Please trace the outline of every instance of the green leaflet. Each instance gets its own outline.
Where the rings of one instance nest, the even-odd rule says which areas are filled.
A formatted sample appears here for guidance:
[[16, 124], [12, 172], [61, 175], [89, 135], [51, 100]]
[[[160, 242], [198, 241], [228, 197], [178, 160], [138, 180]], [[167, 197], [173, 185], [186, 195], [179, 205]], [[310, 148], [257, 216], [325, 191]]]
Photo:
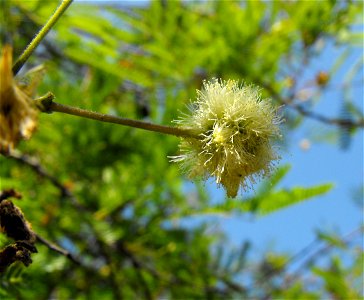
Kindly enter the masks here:
[[333, 188], [333, 184], [328, 183], [326, 184], [318, 185], [311, 187], [294, 187], [291, 189], [283, 189], [276, 192], [270, 194], [262, 198], [258, 198], [242, 203], [241, 209], [244, 211], [248, 211], [257, 213], [259, 215], [265, 215], [285, 208], [298, 203], [309, 199], [314, 197], [322, 195], [328, 192]]
[[188, 210], [173, 216], [173, 218], [177, 218], [185, 216], [198, 215], [228, 215], [232, 213], [253, 213], [262, 216], [275, 212], [293, 205], [327, 193], [335, 186], [331, 183], [322, 184], [309, 187], [296, 186], [289, 189], [285, 188], [274, 190], [274, 189], [281, 181], [291, 168], [290, 165], [284, 165], [276, 170], [274, 174], [258, 188], [257, 195], [246, 200], [226, 199], [224, 202], [208, 207], [203, 206], [196, 210], [192, 211]]

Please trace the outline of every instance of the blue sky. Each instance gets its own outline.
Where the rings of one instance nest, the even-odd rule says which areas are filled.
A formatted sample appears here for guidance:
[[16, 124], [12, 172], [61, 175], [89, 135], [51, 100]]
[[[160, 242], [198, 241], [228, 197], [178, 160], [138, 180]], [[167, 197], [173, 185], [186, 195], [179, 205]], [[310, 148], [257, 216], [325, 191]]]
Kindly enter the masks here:
[[[257, 253], [263, 254], [267, 249], [296, 253], [314, 240], [316, 230], [326, 230], [344, 235], [358, 227], [363, 223], [363, 210], [352, 200], [354, 191], [363, 184], [363, 130], [357, 131], [348, 150], [341, 150], [337, 143], [320, 142], [317, 138], [318, 135], [331, 131], [335, 132], [336, 127], [324, 124], [314, 120], [307, 119], [299, 129], [289, 134], [288, 148], [282, 151], [282, 159], [281, 164], [291, 164], [292, 169], [279, 186], [288, 188], [297, 185], [310, 186], [330, 182], [334, 183], [335, 187], [327, 194], [293, 206], [265, 217], [257, 218], [249, 218], [245, 216], [222, 218], [219, 222], [220, 226], [228, 235], [232, 244], [238, 246], [245, 240], [251, 240]], [[304, 76], [303, 81], [314, 78], [314, 74], [321, 70], [329, 71], [336, 60], [342, 52], [342, 48], [337, 48], [333, 45], [327, 45], [321, 55], [308, 66]], [[323, 94], [321, 100], [314, 109], [318, 113], [330, 117], [337, 117], [343, 100], [343, 93], [341, 88], [329, 88], [328, 92]], [[362, 56], [362, 48], [357, 48], [348, 58], [332, 79], [333, 84], [342, 83], [347, 73]], [[363, 110], [363, 70], [362, 68], [353, 81], [353, 97], [355, 104]], [[303, 139], [308, 139], [312, 144], [306, 152], [299, 146]], [[215, 190], [212, 186], [214, 197], [220, 198], [224, 196], [222, 190]]]

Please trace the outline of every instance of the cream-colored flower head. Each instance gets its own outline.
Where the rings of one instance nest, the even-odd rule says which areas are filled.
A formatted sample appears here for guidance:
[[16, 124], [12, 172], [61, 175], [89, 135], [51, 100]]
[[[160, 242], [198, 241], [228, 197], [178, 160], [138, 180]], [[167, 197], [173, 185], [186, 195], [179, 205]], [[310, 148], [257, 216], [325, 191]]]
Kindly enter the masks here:
[[30, 84], [24, 84], [22, 85], [14, 79], [12, 71], [12, 50], [10, 46], [5, 46], [2, 51], [2, 55], [0, 59], [0, 153], [6, 153], [13, 148], [14, 148], [20, 139], [29, 139], [36, 127], [37, 111], [30, 101], [32, 101], [30, 97], [36, 85], [34, 81]]
[[282, 121], [269, 100], [261, 98], [261, 94], [256, 87], [248, 85], [240, 85], [234, 80], [223, 81], [214, 79], [210, 82], [205, 82], [202, 90], [198, 92], [197, 101], [190, 106], [191, 114], [176, 122], [183, 128], [187, 128], [193, 131], [197, 138], [183, 137], [180, 145], [181, 155], [172, 157], [172, 161], [181, 162], [190, 178], [201, 177], [205, 179], [209, 177], [215, 177], [217, 183], [222, 185], [226, 190], [228, 197], [236, 197], [240, 186], [245, 190], [255, 183], [256, 179], [270, 174], [275, 160], [279, 159], [272, 146], [272, 139], [280, 136], [278, 124]]

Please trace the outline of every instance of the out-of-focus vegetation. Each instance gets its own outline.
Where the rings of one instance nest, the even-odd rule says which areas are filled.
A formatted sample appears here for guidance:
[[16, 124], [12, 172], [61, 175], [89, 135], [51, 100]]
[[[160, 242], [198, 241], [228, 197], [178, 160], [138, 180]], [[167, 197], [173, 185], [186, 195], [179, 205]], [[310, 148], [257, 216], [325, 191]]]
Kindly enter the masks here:
[[[231, 250], [222, 232], [211, 230], [209, 219], [199, 217], [208, 214], [249, 214], [264, 215], [328, 192], [333, 184], [324, 182], [313, 186], [295, 186], [280, 190], [277, 185], [289, 171], [289, 166], [280, 166], [267, 183], [262, 183], [253, 195], [211, 203], [209, 191], [199, 181], [191, 187], [176, 165], [169, 163], [167, 157], [178, 153], [178, 138], [53, 113], [40, 115], [37, 132], [30, 141], [22, 142], [13, 155], [0, 157], [0, 190], [13, 188], [24, 196], [22, 200], [14, 200], [38, 236], [38, 253], [32, 255], [33, 263], [27, 268], [20, 264], [13, 264], [0, 277], [0, 298], [39, 299], [338, 299], [358, 299], [362, 297], [362, 277], [363, 251], [352, 239], [361, 235], [361, 229], [346, 237], [320, 232], [310, 254], [302, 253], [292, 258], [289, 254], [271, 253], [253, 261], [248, 259], [251, 240], [244, 243], [240, 249]], [[353, 79], [362, 68], [362, 59], [358, 60], [345, 78], [345, 98], [340, 115], [330, 117], [315, 110], [315, 105], [332, 86], [331, 80], [351, 52], [362, 45], [362, 33], [355, 29], [362, 24], [362, 3], [349, 1], [210, 1], [198, 2], [156, 1], [134, 4], [117, 2], [73, 3], [27, 63], [26, 69], [44, 62], [47, 72], [37, 94], [42, 95], [49, 91], [56, 95], [57, 102], [77, 106], [104, 113], [168, 124], [179, 116], [206, 78], [238, 79], [261, 86], [264, 97], [269, 97], [278, 105], [285, 105], [285, 142], [289, 144], [289, 135], [309, 117], [335, 129], [340, 137], [337, 147], [350, 147], [350, 139], [363, 125], [363, 117], [350, 93]], [[59, 4], [53, 1], [9, 1], [1, 1], [2, 17], [0, 31], [4, 41], [12, 41], [15, 59]], [[342, 55], [333, 62], [331, 70], [320, 70], [310, 84], [310, 96], [305, 98], [302, 92], [302, 74], [311, 61], [320, 55], [327, 44], [343, 48]], [[187, 217], [194, 218], [193, 226], [180, 226], [179, 221]], [[289, 265], [298, 258], [303, 263], [293, 271]], [[12, 241], [1, 234], [0, 245], [5, 246]]]

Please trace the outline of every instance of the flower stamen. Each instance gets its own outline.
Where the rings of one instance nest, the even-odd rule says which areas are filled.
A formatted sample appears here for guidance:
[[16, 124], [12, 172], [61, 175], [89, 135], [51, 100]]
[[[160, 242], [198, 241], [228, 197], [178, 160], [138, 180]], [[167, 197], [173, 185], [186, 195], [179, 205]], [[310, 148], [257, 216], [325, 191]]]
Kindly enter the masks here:
[[281, 119], [277, 114], [277, 110], [273, 108], [268, 100], [262, 100], [261, 96], [254, 86], [240, 85], [235, 81], [231, 80], [225, 81], [215, 79], [210, 82], [204, 82], [204, 90], [196, 92], [198, 96], [195, 105], [190, 106], [191, 114], [178, 121], [181, 127], [194, 129], [200, 138], [184, 137], [180, 146], [182, 154], [171, 160], [181, 162], [191, 177], [201, 176], [205, 178], [212, 176], [216, 179], [217, 184], [223, 185], [229, 197], [235, 197], [240, 187], [246, 189], [256, 182], [256, 178], [269, 175], [273, 167], [273, 161], [279, 158], [273, 150], [270, 139], [280, 136], [278, 125]]

